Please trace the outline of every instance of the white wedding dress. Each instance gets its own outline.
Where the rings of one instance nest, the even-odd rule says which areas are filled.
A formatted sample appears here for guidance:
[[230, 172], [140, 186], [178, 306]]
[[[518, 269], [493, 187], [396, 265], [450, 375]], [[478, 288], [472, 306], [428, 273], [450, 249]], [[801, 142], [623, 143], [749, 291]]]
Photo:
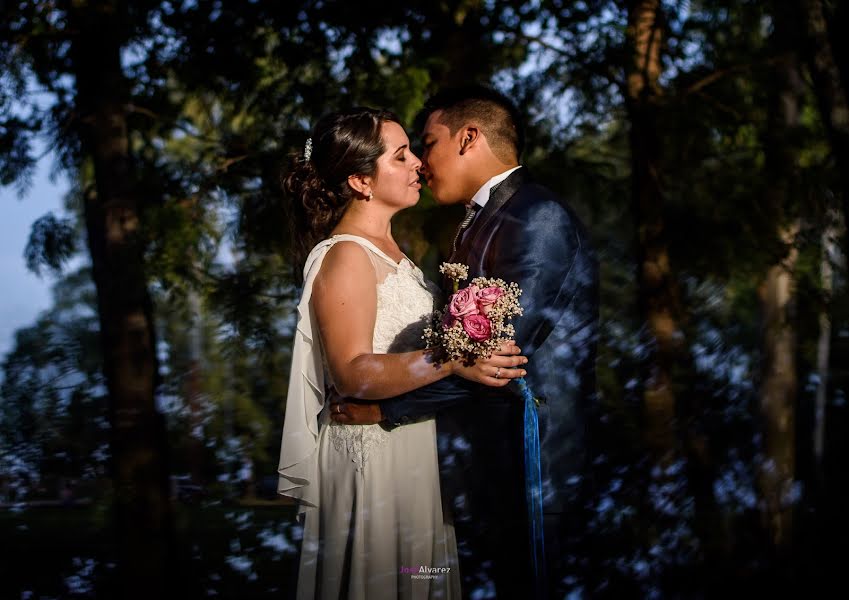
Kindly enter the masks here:
[[[378, 425], [341, 425], [330, 420], [324, 391], [332, 385], [324, 367], [323, 353], [309, 300], [313, 281], [328, 250], [337, 242], [348, 241], [361, 245], [371, 259], [377, 278], [377, 311], [373, 342], [373, 353], [403, 352], [422, 348], [421, 336], [434, 307], [434, 292], [417, 267], [406, 258], [397, 264], [368, 240], [352, 235], [337, 235], [316, 245], [306, 262], [304, 294], [301, 299], [281, 452], [279, 492], [299, 499], [304, 525], [297, 595], [298, 599], [353, 600], [460, 598], [456, 543], [452, 526], [444, 520], [441, 500], [434, 419], [424, 420], [387, 431]], [[438, 574], [428, 573], [427, 569], [449, 569]]]

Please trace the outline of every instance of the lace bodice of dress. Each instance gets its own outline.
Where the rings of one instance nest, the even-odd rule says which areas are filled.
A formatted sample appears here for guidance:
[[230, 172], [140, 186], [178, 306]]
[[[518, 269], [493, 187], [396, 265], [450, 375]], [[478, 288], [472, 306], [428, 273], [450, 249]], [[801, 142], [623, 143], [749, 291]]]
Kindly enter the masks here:
[[423, 347], [422, 335], [430, 320], [434, 307], [434, 290], [425, 280], [422, 271], [405, 258], [396, 268], [394, 273], [389, 273], [382, 282], [378, 284], [376, 321], [373, 339], [373, 352], [378, 353], [396, 353], [416, 350]]
[[[430, 321], [437, 289], [432, 283], [426, 281], [421, 270], [406, 258], [397, 264], [365, 240], [353, 238], [368, 251], [377, 275], [377, 307], [373, 343], [373, 353], [399, 353], [423, 348], [422, 335], [423, 331]], [[329, 436], [336, 450], [348, 454], [359, 470], [363, 468], [370, 454], [386, 443], [391, 434], [378, 425], [345, 425], [329, 421]]]

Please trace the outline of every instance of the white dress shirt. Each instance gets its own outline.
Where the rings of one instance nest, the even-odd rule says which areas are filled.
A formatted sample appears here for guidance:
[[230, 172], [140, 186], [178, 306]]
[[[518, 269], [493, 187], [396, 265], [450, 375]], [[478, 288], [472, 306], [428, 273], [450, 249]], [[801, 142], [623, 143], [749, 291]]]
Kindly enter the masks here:
[[490, 196], [490, 192], [492, 188], [506, 179], [512, 173], [522, 167], [519, 165], [495, 176], [489, 179], [474, 195], [471, 200], [471, 203], [477, 204], [481, 207], [484, 207], [488, 201]]

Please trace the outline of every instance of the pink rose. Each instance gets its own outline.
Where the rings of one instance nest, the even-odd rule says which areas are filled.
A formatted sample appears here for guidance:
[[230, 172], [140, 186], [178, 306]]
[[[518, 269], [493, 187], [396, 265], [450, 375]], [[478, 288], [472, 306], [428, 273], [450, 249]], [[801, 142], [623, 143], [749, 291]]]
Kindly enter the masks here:
[[492, 286], [487, 288], [479, 289], [476, 295], [476, 300], [477, 306], [481, 314], [488, 315], [496, 301], [505, 293], [501, 288]]
[[463, 319], [463, 327], [465, 331], [471, 339], [478, 342], [488, 340], [491, 336], [491, 325], [489, 319], [482, 315], [469, 315]]
[[476, 295], [479, 289], [476, 285], [472, 285], [460, 290], [450, 297], [449, 304], [449, 311], [452, 316], [456, 318], [461, 318], [470, 315], [475, 315], [480, 313], [476, 303]]

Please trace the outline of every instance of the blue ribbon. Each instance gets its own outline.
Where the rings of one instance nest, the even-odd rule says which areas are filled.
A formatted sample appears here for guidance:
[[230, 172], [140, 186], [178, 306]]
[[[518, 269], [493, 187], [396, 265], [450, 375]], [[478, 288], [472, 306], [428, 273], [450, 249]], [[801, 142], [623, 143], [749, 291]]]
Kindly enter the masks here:
[[544, 543], [542, 491], [540, 446], [537, 402], [524, 378], [520, 378], [516, 380], [524, 400], [524, 445], [526, 497], [528, 513], [531, 552], [533, 563], [536, 593], [536, 598], [546, 598], [545, 552]]

